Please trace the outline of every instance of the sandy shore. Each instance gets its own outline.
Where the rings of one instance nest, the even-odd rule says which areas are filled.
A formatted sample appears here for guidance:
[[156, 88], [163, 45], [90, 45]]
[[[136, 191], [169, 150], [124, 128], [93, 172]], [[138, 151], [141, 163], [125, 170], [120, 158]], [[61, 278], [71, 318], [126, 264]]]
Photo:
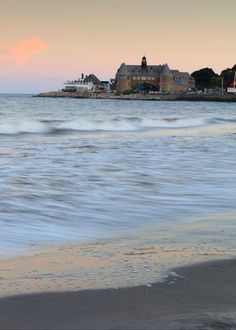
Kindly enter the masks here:
[[49, 246], [41, 248], [32, 247], [26, 255], [8, 258], [0, 259], [0, 297], [32, 293], [51, 292], [61, 292], [75, 290], [127, 287], [153, 283], [164, 280], [170, 269], [196, 263], [214, 260], [235, 258], [236, 245], [235, 238], [235, 212], [216, 215], [186, 224], [160, 228], [153, 225], [150, 230], [137, 232], [135, 237], [119, 238], [95, 244], [79, 244], [59, 246]]
[[122, 289], [88, 290], [76, 292], [54, 293], [17, 296], [0, 300], [0, 329], [159, 329], [163, 330], [186, 329], [222, 329], [229, 330], [236, 329], [236, 261], [231, 259], [226, 261], [210, 262], [198, 265], [176, 269], [168, 277], [165, 282], [156, 284]]
[[[153, 225], [149, 230], [136, 232], [134, 237], [113, 238], [109, 241], [92, 244], [79, 244], [59, 246], [33, 247], [24, 255], [0, 259], [0, 329], [124, 329], [236, 329], [234, 322], [234, 309], [236, 301], [236, 264], [233, 260], [236, 248], [235, 235], [235, 212], [216, 214], [179, 225], [162, 227]], [[192, 266], [203, 262], [200, 266]], [[216, 324], [215, 328], [208, 324]]]

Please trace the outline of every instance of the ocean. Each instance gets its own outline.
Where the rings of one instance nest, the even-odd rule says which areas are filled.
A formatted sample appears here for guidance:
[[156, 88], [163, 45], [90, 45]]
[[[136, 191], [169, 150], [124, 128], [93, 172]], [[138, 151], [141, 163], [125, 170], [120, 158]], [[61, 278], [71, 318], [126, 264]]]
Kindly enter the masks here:
[[[0, 95], [0, 256], [19, 254], [38, 245], [111, 241], [127, 237], [137, 237], [146, 230], [166, 230], [180, 224], [188, 224], [194, 221], [221, 214], [233, 214], [236, 208], [236, 103], [137, 101], [37, 98], [27, 95]], [[197, 244], [198, 231], [197, 227], [193, 237]]]

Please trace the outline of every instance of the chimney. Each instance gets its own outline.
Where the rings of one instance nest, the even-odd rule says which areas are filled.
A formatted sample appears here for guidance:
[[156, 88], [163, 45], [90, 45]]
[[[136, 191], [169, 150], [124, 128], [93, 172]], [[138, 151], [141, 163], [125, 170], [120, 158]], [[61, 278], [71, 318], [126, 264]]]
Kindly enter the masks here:
[[84, 73], [81, 74], [81, 79], [84, 79]]

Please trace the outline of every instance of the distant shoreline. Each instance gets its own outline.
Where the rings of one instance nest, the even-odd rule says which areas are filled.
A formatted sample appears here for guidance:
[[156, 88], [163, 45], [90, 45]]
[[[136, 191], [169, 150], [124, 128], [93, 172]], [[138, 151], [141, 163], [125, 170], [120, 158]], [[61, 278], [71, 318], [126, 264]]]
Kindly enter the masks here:
[[53, 91], [53, 92], [40, 93], [36, 95], [33, 95], [33, 97], [40, 97], [63, 98], [68, 98], [91, 99], [97, 99], [120, 100], [126, 100], [130, 101], [134, 100], [147, 101], [192, 101], [197, 102], [195, 101], [216, 102], [236, 102], [236, 95], [230, 94], [221, 95], [203, 94], [133, 94], [123, 95], [125, 94], [119, 95], [110, 93], [94, 94], [83, 94], [76, 92]]

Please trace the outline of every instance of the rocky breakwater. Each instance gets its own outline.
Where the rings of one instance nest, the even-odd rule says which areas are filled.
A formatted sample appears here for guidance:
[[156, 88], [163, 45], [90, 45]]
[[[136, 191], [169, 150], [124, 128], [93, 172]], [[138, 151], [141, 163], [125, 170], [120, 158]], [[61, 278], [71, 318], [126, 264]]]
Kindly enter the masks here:
[[36, 95], [33, 95], [33, 97], [52, 97], [56, 98], [63, 97], [67, 97], [71, 98], [76, 97], [76, 95], [79, 93], [72, 92], [56, 91], [52, 91], [50, 92], [43, 92]]
[[79, 98], [100, 99], [110, 99], [129, 100], [159, 100], [161, 99], [159, 95], [157, 94], [129, 94], [125, 95], [125, 94], [105, 93], [88, 93], [72, 92], [58, 91], [54, 91], [52, 92], [48, 92], [40, 93], [36, 95], [33, 96], [36, 97], [44, 97], [65, 98]]
[[232, 94], [217, 95], [209, 94], [126, 94], [104, 93], [86, 93], [72, 92], [58, 91], [49, 92], [41, 93], [33, 96], [35, 97], [43, 97], [66, 98], [75, 98], [98, 99], [105, 99], [128, 100], [134, 100], [155, 101], [201, 101], [224, 102], [236, 102], [236, 95]]

